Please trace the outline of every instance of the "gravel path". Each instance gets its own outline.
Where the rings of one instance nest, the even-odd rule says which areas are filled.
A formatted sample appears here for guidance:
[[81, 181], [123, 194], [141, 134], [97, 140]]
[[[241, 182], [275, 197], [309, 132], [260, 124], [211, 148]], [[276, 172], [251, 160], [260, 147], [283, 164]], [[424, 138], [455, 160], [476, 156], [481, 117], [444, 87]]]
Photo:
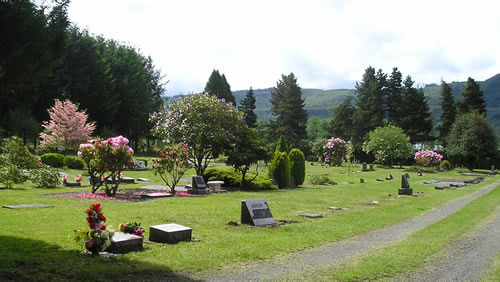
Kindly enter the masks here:
[[[200, 277], [201, 280], [212, 281], [253, 281], [268, 280], [293, 279], [302, 280], [301, 275], [326, 266], [339, 264], [358, 256], [364, 255], [374, 250], [382, 248], [405, 238], [411, 234], [441, 220], [454, 213], [473, 200], [478, 198], [494, 189], [500, 182], [495, 183], [484, 187], [477, 191], [461, 198], [444, 204], [420, 216], [403, 221], [384, 228], [352, 237], [347, 239], [283, 256], [275, 259], [271, 259], [225, 271], [216, 272], [207, 277]], [[312, 278], [308, 276], [302, 278]]]
[[404, 274], [394, 279], [394, 281], [478, 281], [484, 273], [489, 268], [500, 251], [500, 208], [497, 208], [493, 218], [482, 224], [472, 232], [463, 236], [463, 237], [439, 253], [428, 263], [421, 269], [415, 272]]

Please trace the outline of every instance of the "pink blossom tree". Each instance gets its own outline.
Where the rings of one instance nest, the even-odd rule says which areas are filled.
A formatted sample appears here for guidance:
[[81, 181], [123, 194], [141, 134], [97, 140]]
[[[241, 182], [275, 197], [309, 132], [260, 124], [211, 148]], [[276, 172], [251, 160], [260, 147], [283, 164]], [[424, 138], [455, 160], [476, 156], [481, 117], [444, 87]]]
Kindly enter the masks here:
[[80, 144], [85, 142], [90, 139], [90, 137], [95, 128], [95, 124], [93, 122], [87, 123], [88, 115], [83, 111], [78, 111], [78, 104], [74, 104], [69, 100], [61, 101], [56, 98], [54, 106], [48, 110], [50, 120], [43, 123], [42, 126], [45, 130], [40, 133], [40, 144], [43, 148], [44, 146], [53, 147], [63, 150], [76, 150]]

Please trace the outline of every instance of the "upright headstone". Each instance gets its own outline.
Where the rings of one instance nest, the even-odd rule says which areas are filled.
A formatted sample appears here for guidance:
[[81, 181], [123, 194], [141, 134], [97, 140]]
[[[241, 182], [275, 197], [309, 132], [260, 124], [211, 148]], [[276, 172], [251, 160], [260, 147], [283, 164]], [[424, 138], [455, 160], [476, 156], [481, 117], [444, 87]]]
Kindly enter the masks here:
[[491, 168], [490, 174], [496, 174], [495, 167], [496, 166], [492, 165]]
[[259, 226], [270, 225], [277, 224], [273, 217], [269, 207], [265, 200], [242, 200], [241, 209], [241, 224], [249, 224], [253, 226]]
[[193, 176], [192, 179], [192, 184], [191, 188], [187, 190], [188, 193], [193, 194], [208, 194], [209, 192], [209, 190], [202, 176]]
[[367, 165], [365, 161], [363, 164], [362, 170], [364, 171], [367, 171]]
[[401, 176], [401, 187], [398, 191], [398, 195], [412, 195], [413, 193], [412, 189], [410, 187], [408, 180], [410, 177], [408, 173], [405, 174]]
[[371, 164], [369, 165], [370, 171], [374, 171], [374, 164]]

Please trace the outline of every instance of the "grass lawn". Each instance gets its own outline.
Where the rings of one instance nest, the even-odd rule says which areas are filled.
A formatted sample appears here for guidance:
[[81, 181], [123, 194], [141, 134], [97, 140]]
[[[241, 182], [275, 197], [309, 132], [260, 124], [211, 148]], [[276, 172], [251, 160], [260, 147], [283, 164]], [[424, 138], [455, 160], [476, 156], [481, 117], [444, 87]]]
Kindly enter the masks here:
[[[181, 197], [135, 202], [112, 200], [100, 200], [108, 225], [117, 229], [119, 224], [131, 221], [140, 222], [148, 237], [149, 226], [173, 222], [193, 228], [194, 241], [172, 245], [147, 243], [144, 251], [125, 255], [110, 259], [81, 254], [82, 248], [73, 241], [73, 230], [85, 227], [86, 208], [97, 200], [89, 200], [47, 197], [42, 194], [82, 191], [90, 191], [90, 188], [72, 188], [36, 189], [29, 183], [7, 190], [0, 190], [0, 205], [31, 204], [38, 203], [54, 205], [54, 208], [31, 209], [0, 209], [0, 221], [3, 227], [0, 232], [0, 278], [19, 279], [73, 279], [90, 280], [126, 278], [129, 273], [168, 272], [187, 272], [208, 271], [279, 255], [341, 239], [372, 230], [419, 214], [439, 204], [472, 192], [498, 178], [491, 177], [481, 184], [468, 186], [462, 189], [439, 191], [434, 189], [434, 185], [423, 185], [422, 181], [432, 179], [464, 179], [455, 171], [432, 174], [428, 173], [421, 177], [411, 172], [410, 184], [414, 191], [424, 192], [425, 197], [396, 197], [403, 169], [388, 169], [378, 168], [373, 172], [345, 173], [348, 168], [325, 168], [317, 165], [306, 167], [308, 175], [328, 174], [339, 185], [325, 186], [313, 186], [307, 182], [300, 188], [258, 192], [235, 192], [196, 197]], [[276, 220], [295, 220], [299, 223], [273, 227], [229, 226], [228, 221], [240, 221], [241, 200], [248, 199], [266, 199]], [[125, 172], [124, 176], [149, 178], [159, 180], [151, 171]], [[299, 216], [305, 212], [322, 213], [323, 219], [310, 219]], [[375, 178], [386, 178], [392, 171], [397, 180], [378, 182]], [[351, 210], [341, 211], [328, 210], [329, 206], [351, 207]], [[120, 189], [136, 188], [149, 184], [121, 185]], [[70, 179], [81, 171], [67, 170]], [[379, 206], [369, 205], [374, 200], [380, 201]], [[360, 184], [359, 178], [364, 178], [368, 183]], [[193, 175], [195, 171], [188, 171], [186, 177]]]

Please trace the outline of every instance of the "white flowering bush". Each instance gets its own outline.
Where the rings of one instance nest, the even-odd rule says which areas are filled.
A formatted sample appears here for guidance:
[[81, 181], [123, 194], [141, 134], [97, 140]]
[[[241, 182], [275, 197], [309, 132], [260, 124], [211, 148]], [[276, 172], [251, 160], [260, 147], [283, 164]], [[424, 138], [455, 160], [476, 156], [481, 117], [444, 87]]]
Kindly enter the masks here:
[[346, 156], [348, 147], [347, 143], [343, 139], [339, 138], [331, 137], [333, 138], [328, 139], [326, 143], [323, 146], [323, 162], [332, 165], [337, 166], [341, 166]]

